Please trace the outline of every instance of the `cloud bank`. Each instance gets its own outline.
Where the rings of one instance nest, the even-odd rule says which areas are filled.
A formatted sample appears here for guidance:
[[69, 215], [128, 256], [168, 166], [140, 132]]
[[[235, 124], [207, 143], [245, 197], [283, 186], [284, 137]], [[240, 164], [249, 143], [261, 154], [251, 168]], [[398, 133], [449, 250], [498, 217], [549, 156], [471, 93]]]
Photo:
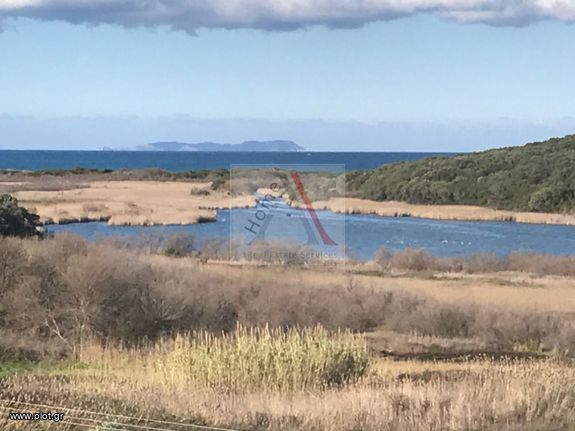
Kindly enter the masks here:
[[503, 146], [517, 145], [575, 133], [575, 118], [556, 119], [540, 123], [510, 119], [470, 122], [429, 123], [413, 122], [387, 122], [369, 123], [308, 120], [220, 119], [203, 119], [185, 115], [158, 117], [118, 116], [41, 118], [0, 115], [0, 149], [96, 150], [105, 146], [116, 148], [134, 147], [151, 142], [164, 141], [197, 142], [207, 141], [218, 142], [238, 142], [246, 140], [268, 140], [281, 139], [292, 140], [310, 151], [398, 151], [449, 152], [474, 151]]
[[0, 19], [22, 17], [39, 20], [56, 21], [90, 25], [109, 24], [127, 27], [154, 27], [163, 26], [192, 33], [201, 28], [224, 28], [228, 29], [247, 28], [267, 30], [294, 30], [318, 25], [333, 28], [356, 28], [371, 22], [390, 20], [417, 14], [432, 14], [451, 20], [464, 23], [482, 23], [494, 25], [520, 26], [543, 20], [575, 22], [575, 0], [570, 0], [0, 0]]

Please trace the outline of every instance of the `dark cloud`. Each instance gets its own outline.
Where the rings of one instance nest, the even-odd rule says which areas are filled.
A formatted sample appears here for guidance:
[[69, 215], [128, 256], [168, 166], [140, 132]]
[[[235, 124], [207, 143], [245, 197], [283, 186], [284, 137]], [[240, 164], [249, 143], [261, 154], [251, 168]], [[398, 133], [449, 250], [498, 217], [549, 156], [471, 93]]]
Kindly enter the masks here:
[[149, 27], [166, 26], [191, 33], [200, 28], [248, 28], [285, 31], [319, 25], [335, 28], [349, 28], [358, 27], [370, 22], [388, 20], [420, 13], [433, 14], [462, 23], [481, 23], [519, 26], [542, 20], [575, 21], [575, 1], [571, 0], [0, 0], [0, 18], [13, 17], [23, 17], [40, 20], [59, 21], [88, 25], [109, 24], [127, 27]]

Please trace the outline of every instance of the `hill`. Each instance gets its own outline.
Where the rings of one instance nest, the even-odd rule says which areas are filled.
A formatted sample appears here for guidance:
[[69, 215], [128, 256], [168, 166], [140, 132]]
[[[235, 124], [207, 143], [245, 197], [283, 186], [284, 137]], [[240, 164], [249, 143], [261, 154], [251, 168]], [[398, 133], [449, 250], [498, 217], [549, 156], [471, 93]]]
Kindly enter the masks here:
[[377, 201], [394, 200], [418, 204], [456, 204], [477, 205], [509, 210], [543, 212], [573, 212], [575, 208], [575, 134], [561, 138], [556, 138], [543, 142], [531, 143], [521, 147], [511, 147], [449, 157], [434, 157], [411, 162], [403, 162], [383, 166], [372, 171], [357, 171], [348, 174], [348, 190], [360, 197]]
[[291, 152], [304, 150], [305, 149], [292, 141], [282, 140], [275, 140], [271, 141], [246, 141], [239, 144], [225, 144], [209, 142], [195, 143], [169, 142], [156, 142], [134, 148], [131, 150], [140, 151], [206, 151], [211, 152], [224, 151], [228, 152], [232, 151], [255, 152]]

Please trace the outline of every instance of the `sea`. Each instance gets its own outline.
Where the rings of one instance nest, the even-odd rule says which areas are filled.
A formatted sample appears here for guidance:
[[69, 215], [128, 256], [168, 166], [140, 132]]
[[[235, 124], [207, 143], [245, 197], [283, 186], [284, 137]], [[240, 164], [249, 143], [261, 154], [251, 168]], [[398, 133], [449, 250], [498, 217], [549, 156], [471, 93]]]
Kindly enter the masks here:
[[302, 165], [345, 166], [345, 170], [357, 170], [372, 169], [384, 164], [402, 161], [410, 161], [432, 156], [449, 156], [453, 153], [347, 152], [158, 152], [136, 151], [26, 151], [0, 150], [0, 169], [26, 170], [33, 171], [83, 168], [88, 169], [136, 169], [157, 168], [172, 172], [182, 172], [195, 170], [226, 169], [234, 165], [288, 165], [295, 166]]
[[[493, 253], [503, 257], [515, 252], [555, 255], [575, 255], [575, 226], [570, 226], [481, 221], [443, 221], [405, 217], [383, 217], [367, 215], [345, 215], [322, 211], [316, 211], [327, 232], [343, 228], [344, 236], [342, 240], [352, 256], [364, 261], [372, 258], [376, 250], [382, 246], [393, 252], [407, 248], [424, 249], [435, 256], [463, 256], [479, 253]], [[347, 171], [365, 169], [372, 169], [384, 164], [419, 159], [432, 156], [452, 156], [447, 153], [393, 153], [323, 152], [260, 153], [228, 152], [167, 152], [73, 151], [0, 151], [0, 169], [29, 171], [84, 168], [89, 169], [131, 169], [158, 168], [173, 172], [196, 170], [228, 168], [234, 165], [344, 166]], [[215, 239], [228, 239], [232, 233], [231, 222], [234, 218], [253, 218], [252, 209], [218, 210], [216, 222], [190, 225], [150, 226], [110, 226], [105, 223], [85, 223], [47, 226], [48, 230], [56, 235], [65, 232], [79, 235], [89, 240], [112, 236], [118, 238], [151, 237], [155, 236], [168, 237], [174, 234], [189, 233], [198, 238], [200, 242]], [[290, 210], [290, 219], [308, 217], [304, 210]], [[299, 233], [290, 239], [303, 242], [305, 233]]]

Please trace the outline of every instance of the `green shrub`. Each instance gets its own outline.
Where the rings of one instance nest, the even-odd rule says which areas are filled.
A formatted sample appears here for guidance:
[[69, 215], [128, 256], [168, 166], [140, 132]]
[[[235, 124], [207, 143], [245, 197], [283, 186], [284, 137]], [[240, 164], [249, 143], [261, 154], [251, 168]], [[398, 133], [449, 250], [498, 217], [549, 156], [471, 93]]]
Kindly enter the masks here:
[[235, 332], [226, 335], [218, 336], [205, 332], [195, 333], [188, 337], [176, 337], [173, 351], [161, 363], [166, 372], [184, 376], [195, 382], [209, 387], [228, 388], [239, 391], [245, 391], [261, 389], [272, 390], [289, 390], [333, 387], [356, 381], [367, 373], [369, 362], [366, 345], [360, 338], [348, 332], [329, 333], [321, 327], [288, 330], [264, 328], [249, 328], [238, 326]]
[[552, 189], [548, 187], [543, 187], [532, 194], [529, 200], [528, 206], [530, 211], [541, 212], [552, 211], [555, 205], [554, 193]]
[[39, 216], [30, 212], [26, 209], [18, 205], [18, 200], [10, 195], [6, 194], [0, 194], [0, 236], [16, 236], [21, 237], [38, 236], [40, 232], [38, 228], [39, 224]]

